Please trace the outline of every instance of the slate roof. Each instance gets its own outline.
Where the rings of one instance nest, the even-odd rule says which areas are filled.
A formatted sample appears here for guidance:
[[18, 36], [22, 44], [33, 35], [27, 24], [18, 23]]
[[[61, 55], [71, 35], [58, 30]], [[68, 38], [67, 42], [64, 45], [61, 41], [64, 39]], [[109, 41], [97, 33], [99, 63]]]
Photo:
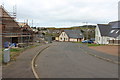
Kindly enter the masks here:
[[119, 26], [120, 22], [120, 21], [114, 21], [116, 22], [111, 22], [108, 24], [98, 24], [98, 26], [100, 30], [101, 36], [105, 36], [112, 37], [116, 38], [117, 37], [120, 35], [120, 24]]
[[120, 28], [120, 21], [113, 21], [115, 22], [110, 22], [109, 25], [113, 28]]
[[[109, 33], [109, 37], [115, 37], [115, 38], [118, 37], [120, 35], [120, 29], [114, 28], [109, 31], [113, 31], [112, 33], [111, 32]], [[114, 31], [113, 31], [114, 30]]]
[[108, 35], [110, 31], [110, 26], [108, 25], [102, 24], [98, 24], [98, 26], [100, 30], [101, 36], [108, 36]]
[[70, 38], [83, 38], [84, 37], [81, 31], [79, 30], [64, 30], [64, 31], [68, 36]]

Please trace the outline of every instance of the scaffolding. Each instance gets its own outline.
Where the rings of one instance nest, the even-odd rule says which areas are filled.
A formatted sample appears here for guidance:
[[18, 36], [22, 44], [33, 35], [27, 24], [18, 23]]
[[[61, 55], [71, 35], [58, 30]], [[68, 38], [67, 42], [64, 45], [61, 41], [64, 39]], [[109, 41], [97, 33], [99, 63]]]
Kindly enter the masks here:
[[31, 43], [30, 42], [32, 43], [33, 39], [32, 41], [32, 33], [30, 33], [24, 32], [15, 20], [16, 16], [16, 7], [13, 8], [13, 12], [11, 16], [10, 12], [7, 12], [7, 9], [6, 11], [2, 5], [1, 7], [1, 15], [3, 16], [0, 17], [1, 25], [2, 33], [1, 31], [2, 39], [2, 44], [3, 46], [6, 41], [7, 41], [11, 43], [15, 43], [23, 45], [21, 44], [25, 44], [25, 46], [27, 46]]

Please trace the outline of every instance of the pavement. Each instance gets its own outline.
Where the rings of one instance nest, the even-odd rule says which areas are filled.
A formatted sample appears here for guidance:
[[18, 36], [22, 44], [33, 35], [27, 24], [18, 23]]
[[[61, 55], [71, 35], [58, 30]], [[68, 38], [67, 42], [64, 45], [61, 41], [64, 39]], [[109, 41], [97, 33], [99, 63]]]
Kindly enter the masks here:
[[80, 44], [79, 47], [85, 51], [85, 52], [89, 54], [97, 57], [97, 56], [103, 59], [104, 60], [112, 62], [117, 64], [120, 63], [119, 61], [120, 57], [120, 56], [111, 55], [104, 52], [103, 52], [89, 48], [87, 46]]
[[28, 49], [22, 53], [18, 56], [16, 61], [13, 61], [6, 65], [2, 66], [2, 77], [5, 78], [35, 78], [34, 74], [33, 74], [31, 66], [31, 62], [34, 56], [38, 53], [43, 49], [49, 45], [50, 44], [45, 44], [47, 45], [38, 46], [34, 48]]
[[2, 79], [2, 66], [0, 64], [0, 80]]
[[51, 46], [43, 51], [37, 58], [35, 63], [36, 65], [35, 69], [37, 73], [40, 78], [118, 78], [118, 64], [113, 64], [115, 63], [110, 62], [97, 58], [88, 54], [96, 54], [100, 56], [102, 56], [113, 59], [117, 60], [116, 59], [115, 57], [104, 54], [97, 51], [92, 50], [88, 48], [87, 47], [77, 43], [63, 42], [56, 42], [56, 45], [52, 46]]

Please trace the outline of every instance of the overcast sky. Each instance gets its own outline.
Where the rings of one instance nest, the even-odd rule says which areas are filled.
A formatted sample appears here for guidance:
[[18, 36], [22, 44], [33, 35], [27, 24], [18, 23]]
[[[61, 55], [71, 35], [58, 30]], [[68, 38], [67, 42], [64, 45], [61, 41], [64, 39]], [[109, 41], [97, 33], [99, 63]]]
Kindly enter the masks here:
[[91, 24], [106, 23], [111, 22], [109, 21], [114, 21], [118, 20], [118, 1], [120, 0], [0, 0], [0, 4], [3, 4], [4, 2], [4, 7], [10, 12], [14, 11], [13, 10], [13, 5], [15, 5], [16, 3], [17, 9], [17, 21], [21, 21], [20, 22], [28, 19], [29, 21], [30, 26], [32, 21], [33, 19], [34, 26], [42, 27], [46, 26], [55, 27], [79, 26], [79, 25], [84, 24], [86, 24], [82, 22], [87, 22]]

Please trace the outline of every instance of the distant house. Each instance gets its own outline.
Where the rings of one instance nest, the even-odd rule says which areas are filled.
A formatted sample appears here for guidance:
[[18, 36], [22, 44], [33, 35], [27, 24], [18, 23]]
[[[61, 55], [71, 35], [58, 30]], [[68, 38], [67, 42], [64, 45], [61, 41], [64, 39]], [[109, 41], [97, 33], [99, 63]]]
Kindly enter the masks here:
[[81, 31], [79, 30], [63, 30], [63, 31], [60, 35], [60, 36], [56, 38], [58, 41], [68, 41], [75, 42], [79, 42], [85, 39], [84, 38], [84, 37]]
[[98, 24], [95, 30], [95, 42], [98, 44], [119, 44], [120, 42], [120, 27], [119, 23], [120, 25], [120, 21], [114, 21], [116, 22], [111, 22], [108, 24]]
[[19, 23], [20, 29], [22, 32], [22, 37], [23, 41], [22, 39], [23, 44], [25, 42], [32, 42], [34, 37], [34, 33], [35, 33], [32, 28], [27, 24], [29, 23], [20, 23], [19, 21], [18, 25]]

